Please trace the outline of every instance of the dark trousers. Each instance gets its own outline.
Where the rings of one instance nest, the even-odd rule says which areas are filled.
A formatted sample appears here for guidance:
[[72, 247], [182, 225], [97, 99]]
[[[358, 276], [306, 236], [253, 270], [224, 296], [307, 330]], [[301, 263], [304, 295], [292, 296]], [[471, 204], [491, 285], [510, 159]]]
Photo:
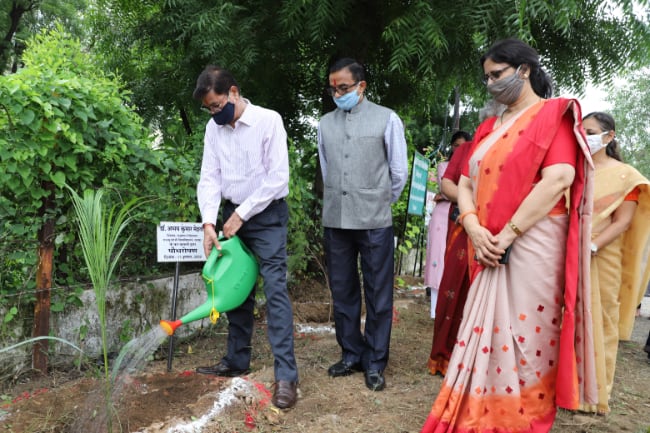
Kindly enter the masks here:
[[[342, 349], [342, 359], [348, 362], [361, 362], [365, 369], [384, 370], [388, 361], [393, 312], [394, 244], [392, 227], [378, 229], [356, 230], [325, 228], [324, 241], [330, 287], [332, 292], [337, 342]], [[366, 310], [366, 319], [364, 333], [361, 332], [361, 297], [360, 282], [357, 263], [360, 258]]]
[[[287, 259], [286, 246], [288, 215], [288, 206], [284, 200], [275, 200], [265, 210], [246, 221], [236, 234], [257, 257], [266, 298], [267, 335], [274, 357], [274, 371], [276, 380], [298, 381], [298, 374], [294, 351], [292, 306], [288, 295], [286, 278], [287, 272]], [[222, 360], [230, 367], [236, 369], [246, 369], [250, 367], [251, 353], [251, 342], [254, 326], [255, 289], [241, 306], [226, 313], [229, 322], [227, 352]], [[237, 206], [226, 201], [223, 205], [223, 217], [226, 222]]]

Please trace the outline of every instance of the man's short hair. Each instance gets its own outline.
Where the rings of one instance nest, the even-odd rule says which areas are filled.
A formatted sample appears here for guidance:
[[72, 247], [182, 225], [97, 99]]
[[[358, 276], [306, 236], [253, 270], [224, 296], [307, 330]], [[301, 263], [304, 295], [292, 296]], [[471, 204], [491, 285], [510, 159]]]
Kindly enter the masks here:
[[221, 95], [229, 93], [231, 87], [235, 86], [239, 92], [239, 87], [233, 75], [227, 70], [215, 65], [208, 65], [201, 73], [197, 79], [196, 87], [193, 93], [193, 99], [202, 100], [210, 91], [214, 91], [214, 93]]
[[353, 78], [356, 82], [365, 81], [365, 71], [363, 65], [362, 65], [354, 59], [345, 57], [347, 58], [342, 58], [336, 61], [330, 66], [329, 70], [329, 74], [339, 71], [346, 68], [351, 72]]

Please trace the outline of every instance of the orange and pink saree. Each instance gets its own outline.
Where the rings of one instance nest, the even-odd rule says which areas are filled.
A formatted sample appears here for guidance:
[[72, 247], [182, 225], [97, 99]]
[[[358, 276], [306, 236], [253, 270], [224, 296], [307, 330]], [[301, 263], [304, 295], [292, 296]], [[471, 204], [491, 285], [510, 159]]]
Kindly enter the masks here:
[[509, 264], [493, 268], [484, 268], [473, 262], [470, 269], [471, 283], [457, 339], [441, 389], [421, 432], [429, 433], [500, 433], [549, 432], [553, 423], [557, 406], [576, 409], [584, 397], [592, 402], [595, 391], [591, 341], [591, 319], [584, 303], [589, 301], [589, 239], [591, 204], [590, 160], [580, 125], [580, 108], [574, 100], [552, 99], [532, 106], [518, 117], [492, 132], [494, 117], [483, 123], [475, 133], [475, 143], [467, 174], [472, 183], [480, 223], [494, 234], [499, 232], [540, 178], [540, 170], [565, 150], [570, 152], [558, 161], [575, 163], [576, 177], [569, 193], [568, 207], [563, 203], [513, 242]]

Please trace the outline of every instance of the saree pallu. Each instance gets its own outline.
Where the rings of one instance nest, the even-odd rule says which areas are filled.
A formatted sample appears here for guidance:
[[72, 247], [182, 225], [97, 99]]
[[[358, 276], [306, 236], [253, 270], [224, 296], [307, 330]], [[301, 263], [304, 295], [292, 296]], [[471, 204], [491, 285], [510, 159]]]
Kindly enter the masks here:
[[447, 244], [447, 251], [445, 255], [445, 267], [441, 281], [436, 309], [431, 353], [427, 365], [431, 374], [439, 373], [445, 376], [450, 357], [455, 343], [463, 312], [469, 288], [468, 260], [468, 254], [467, 250], [468, 240], [466, 233], [461, 225], [451, 223]]
[[611, 223], [612, 215], [633, 189], [639, 187], [638, 205], [629, 229], [609, 244], [600, 249], [591, 259], [592, 310], [597, 384], [598, 382], [598, 403], [594, 405], [584, 405], [580, 409], [589, 412], [606, 413], [610, 412], [609, 401], [613, 385], [619, 339], [625, 340], [630, 338], [637, 306], [643, 297], [648, 281], [650, 269], [647, 265], [647, 260], [650, 231], [650, 197], [647, 180], [633, 168], [625, 164], [621, 164], [596, 170], [594, 190], [595, 190], [593, 227], [592, 238], [596, 238], [600, 232]]
[[[480, 223], [493, 233], [498, 233], [511, 217], [532, 188], [558, 128], [570, 128], [574, 138], [562, 146], [579, 146], [575, 168], [576, 176], [571, 188], [568, 215], [547, 215], [513, 242], [509, 264], [494, 268], [484, 268], [473, 263], [470, 270], [470, 287], [458, 336], [441, 389], [422, 431], [429, 433], [547, 433], [553, 424], [557, 405], [575, 409], [583, 398], [594, 401], [595, 389], [591, 342], [591, 319], [582, 301], [589, 301], [588, 253], [591, 205], [590, 158], [580, 124], [581, 114], [576, 101], [557, 99], [540, 102], [497, 130], [477, 131], [469, 175], [475, 194], [479, 189], [480, 194], [474, 197]], [[481, 175], [492, 180], [480, 182]], [[481, 158], [494, 150], [489, 158]]]
[[[451, 203], [447, 200], [443, 200], [436, 203], [433, 209], [428, 228], [426, 253], [424, 277], [424, 284], [431, 288], [431, 317], [435, 318], [436, 305], [439, 292], [439, 287], [443, 272], [444, 266], [444, 259], [446, 250], [450, 208]], [[437, 180], [439, 185], [449, 163], [445, 161], [439, 163], [437, 169]]]

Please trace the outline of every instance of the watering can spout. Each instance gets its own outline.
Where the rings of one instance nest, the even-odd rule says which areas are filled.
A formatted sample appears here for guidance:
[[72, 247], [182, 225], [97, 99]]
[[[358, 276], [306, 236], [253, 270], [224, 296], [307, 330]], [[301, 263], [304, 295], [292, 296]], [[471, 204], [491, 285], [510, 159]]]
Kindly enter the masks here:
[[170, 336], [172, 336], [177, 328], [182, 324], [181, 320], [172, 321], [166, 320], [161, 320], [160, 323], [161, 328]]
[[180, 325], [204, 318], [209, 317], [212, 323], [216, 323], [220, 313], [229, 311], [240, 306], [249, 295], [255, 284], [259, 270], [257, 262], [252, 252], [248, 250], [238, 237], [235, 236], [229, 239], [218, 239], [222, 247], [220, 252], [214, 247], [202, 270], [202, 278], [205, 284], [207, 293], [207, 300], [201, 305], [176, 321], [161, 320], [160, 325], [170, 337]]

